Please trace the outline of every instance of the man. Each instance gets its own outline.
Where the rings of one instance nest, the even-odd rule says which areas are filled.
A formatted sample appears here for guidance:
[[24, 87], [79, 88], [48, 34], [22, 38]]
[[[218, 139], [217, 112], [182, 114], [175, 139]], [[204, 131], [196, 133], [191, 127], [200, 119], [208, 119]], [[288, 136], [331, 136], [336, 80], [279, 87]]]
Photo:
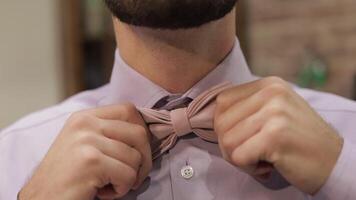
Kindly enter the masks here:
[[[356, 194], [352, 169], [356, 168], [356, 124], [356, 103], [333, 95], [292, 87], [279, 78], [256, 79], [249, 71], [235, 36], [235, 22], [234, 7], [237, 0], [136, 0], [105, 0], [113, 15], [118, 48], [110, 84], [96, 90], [81, 93], [54, 107], [28, 116], [2, 132], [0, 136], [0, 199], [38, 200], [43, 199], [140, 199], [145, 200], [192, 199], [196, 200], [219, 199], [338, 199], [342, 200], [353, 199]], [[143, 111], [150, 108], [164, 112], [181, 110], [189, 104], [202, 102], [192, 101], [207, 89], [228, 81], [234, 85], [218, 94], [213, 114], [214, 134], [218, 143], [205, 141], [193, 133], [182, 136], [168, 149], [157, 157], [152, 157], [155, 134]], [[172, 121], [173, 126], [181, 125]]]

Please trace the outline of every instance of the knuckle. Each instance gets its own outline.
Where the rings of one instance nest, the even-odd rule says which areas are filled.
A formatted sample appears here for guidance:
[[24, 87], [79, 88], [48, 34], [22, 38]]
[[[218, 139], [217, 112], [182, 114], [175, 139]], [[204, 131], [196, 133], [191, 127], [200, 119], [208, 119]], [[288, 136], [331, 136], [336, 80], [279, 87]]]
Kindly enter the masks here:
[[283, 127], [279, 124], [271, 124], [265, 129], [265, 133], [268, 134], [268, 138], [269, 142], [275, 142], [276, 138], [278, 138], [280, 135], [280, 131], [282, 128]]
[[282, 78], [275, 76], [271, 76], [264, 79], [264, 80], [267, 85], [273, 84], [277, 84], [284, 85], [286, 84], [286, 80], [285, 82]]
[[125, 115], [130, 116], [137, 111], [135, 105], [131, 103], [124, 103], [126, 104], [122, 104], [122, 109]]
[[130, 168], [129, 168], [126, 173], [127, 173], [127, 178], [126, 182], [127, 181], [126, 185], [130, 188], [130, 186], [131, 186], [136, 182], [137, 178], [137, 173], [134, 169]]
[[139, 125], [133, 124], [133, 127], [132, 127], [134, 131], [137, 135], [137, 136], [140, 140], [141, 141], [143, 142], [146, 141], [147, 137], [146, 129], [143, 127]]
[[265, 138], [265, 142], [261, 144], [262, 153], [261, 158], [271, 163], [276, 163], [277, 160], [278, 162], [279, 157], [279, 153], [278, 149], [280, 149], [279, 141], [283, 134], [272, 134], [270, 135], [266, 135]]
[[280, 159], [281, 161], [281, 154], [277, 151], [273, 151], [272, 147], [271, 149], [267, 149], [266, 154], [266, 159], [270, 161], [272, 163], [277, 163]]
[[279, 118], [274, 119], [269, 122], [268, 125], [265, 130], [266, 134], [268, 134], [267, 140], [268, 139], [269, 141], [267, 142], [271, 144], [273, 143], [275, 144], [280, 142], [283, 137], [283, 136], [287, 130], [288, 125], [288, 121], [284, 118], [283, 117], [279, 117]]
[[78, 128], [82, 128], [87, 126], [93, 124], [93, 117], [87, 114], [80, 112], [76, 112], [78, 113], [74, 113], [69, 119], [68, 122], [71, 127]]
[[77, 132], [74, 137], [74, 142], [77, 142], [77, 144], [85, 145], [86, 144], [91, 144], [95, 143], [95, 139], [94, 135], [89, 133], [90, 132], [83, 131], [79, 131], [81, 132]]
[[268, 117], [283, 116], [286, 114], [286, 108], [280, 103], [272, 103], [274, 104], [269, 104], [265, 109], [265, 111]]
[[264, 92], [265, 92], [267, 96], [278, 96], [280, 95], [284, 96], [289, 94], [289, 91], [290, 89], [288, 85], [284, 83], [274, 83], [270, 84], [264, 88]]
[[121, 198], [123, 197], [129, 192], [130, 188], [128, 185], [124, 184], [119, 184], [121, 185], [117, 185], [119, 186], [115, 188], [115, 194], [116, 192], [115, 199], [117, 198]]
[[136, 181], [137, 176], [137, 172], [133, 169], [132, 168], [127, 166], [125, 167], [121, 166], [120, 168], [119, 166], [120, 171], [124, 172], [123, 175], [123, 176], [118, 177], [117, 176], [118, 180], [112, 180], [117, 183], [115, 186], [116, 198], [120, 198], [126, 195], [130, 190]]
[[94, 148], [86, 147], [82, 147], [80, 153], [80, 157], [84, 166], [98, 166], [100, 163], [101, 157], [101, 153], [97, 150]]
[[130, 155], [131, 155], [133, 160], [133, 164], [137, 167], [141, 165], [142, 161], [142, 157], [141, 153], [134, 149], [131, 149], [131, 151]]
[[140, 169], [140, 173], [142, 177], [147, 177], [151, 171], [153, 167], [152, 159], [146, 159], [148, 160], [144, 160], [142, 164], [142, 167]]
[[86, 186], [89, 188], [97, 188], [99, 186], [103, 185], [102, 181], [96, 178], [92, 178], [94, 177], [91, 178], [86, 181]]
[[218, 136], [219, 135], [223, 133], [225, 129], [223, 125], [224, 123], [224, 119], [223, 121], [221, 117], [217, 117], [219, 118], [215, 118], [214, 123], [214, 129]]
[[230, 94], [229, 90], [226, 90], [222, 92], [217, 96], [216, 101], [217, 105], [222, 106], [226, 105], [227, 104], [228, 104], [230, 98], [229, 97], [229, 92]]
[[234, 154], [231, 159], [232, 159], [232, 161], [235, 165], [244, 169], [245, 168], [249, 165], [248, 160], [246, 156], [242, 154]]
[[228, 136], [224, 136], [221, 141], [222, 144], [221, 144], [223, 148], [229, 152], [230, 152], [235, 148], [235, 144], [231, 137]]
[[271, 155], [276, 155], [276, 153], [275, 149], [277, 149], [276, 145], [269, 145], [274, 143], [266, 143], [268, 142], [261, 144], [261, 149], [262, 149], [261, 153], [262, 151], [261, 159], [272, 163], [275, 163], [273, 159], [273, 156]]

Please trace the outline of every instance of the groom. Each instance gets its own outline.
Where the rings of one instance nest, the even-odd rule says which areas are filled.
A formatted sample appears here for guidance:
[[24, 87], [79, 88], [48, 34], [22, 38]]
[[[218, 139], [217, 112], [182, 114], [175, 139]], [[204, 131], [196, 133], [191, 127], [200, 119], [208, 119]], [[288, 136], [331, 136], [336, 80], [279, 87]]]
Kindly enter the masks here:
[[[112, 11], [118, 48], [110, 83], [98, 89], [81, 93], [56, 106], [33, 114], [16, 123], [0, 133], [0, 199], [40, 200], [44, 199], [87, 200], [96, 198], [105, 199], [205, 200], [282, 199], [296, 200], [303, 199], [351, 199], [356, 196], [354, 172], [356, 165], [356, 103], [333, 95], [293, 87], [281, 79], [274, 77], [260, 79], [250, 73], [235, 35], [235, 0], [106, 0], [107, 7]], [[180, 137], [172, 147], [156, 159], [152, 158], [153, 134], [147, 122], [137, 108], [171, 111], [186, 107], [203, 92], [224, 82], [231, 82], [234, 86], [220, 93], [215, 100], [215, 109], [212, 115], [216, 142], [209, 142], [192, 133]]]

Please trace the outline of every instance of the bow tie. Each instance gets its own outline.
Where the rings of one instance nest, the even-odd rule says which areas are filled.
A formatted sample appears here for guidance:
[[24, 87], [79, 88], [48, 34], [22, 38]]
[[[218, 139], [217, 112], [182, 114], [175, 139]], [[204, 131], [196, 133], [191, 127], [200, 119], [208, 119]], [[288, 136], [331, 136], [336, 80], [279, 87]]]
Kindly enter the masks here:
[[160, 144], [152, 147], [152, 156], [154, 160], [169, 150], [174, 147], [179, 137], [181, 137], [193, 133], [204, 140], [217, 143], [217, 137], [214, 131], [213, 123], [214, 117], [214, 113], [216, 105], [215, 101], [217, 96], [223, 91], [231, 87], [231, 83], [223, 83], [212, 88], [204, 92], [191, 102], [188, 107], [176, 109], [171, 111], [163, 110], [157, 110], [145, 108], [139, 108], [139, 110], [150, 131], [154, 137]]

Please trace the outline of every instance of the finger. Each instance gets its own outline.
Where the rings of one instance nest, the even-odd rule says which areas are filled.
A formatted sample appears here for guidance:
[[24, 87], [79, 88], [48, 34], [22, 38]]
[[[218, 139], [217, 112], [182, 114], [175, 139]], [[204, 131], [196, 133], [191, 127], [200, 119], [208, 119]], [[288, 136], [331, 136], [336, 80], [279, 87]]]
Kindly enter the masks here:
[[98, 198], [104, 200], [111, 199], [109, 200], [114, 199], [117, 197], [117, 194], [114, 189], [112, 185], [110, 185], [112, 184], [108, 185], [103, 188], [99, 189], [97, 193], [97, 197], [100, 197]]
[[116, 194], [114, 198], [118, 198], [122, 197], [128, 193], [136, 181], [137, 177], [137, 175], [136, 171], [129, 166], [108, 156], [104, 156], [103, 159], [102, 165], [99, 174], [100, 172], [100, 177], [104, 180], [100, 186], [102, 188], [110, 183]]
[[222, 134], [226, 132], [233, 127], [239, 122], [244, 120], [259, 111], [273, 96], [269, 90], [261, 90], [249, 97], [240, 101], [235, 102], [234, 104], [229, 107], [229, 109], [222, 113], [216, 113], [215, 118], [215, 126], [217, 134]]
[[244, 84], [228, 89], [219, 95], [218, 99], [218, 103], [216, 111], [217, 115], [218, 114], [225, 112], [228, 108], [236, 102], [240, 101], [252, 95], [261, 90], [267, 86], [272, 85], [276, 85], [285, 86], [287, 85], [285, 81], [280, 78], [276, 77], [268, 77]]
[[220, 137], [219, 138], [219, 144], [221, 148], [225, 153], [226, 158], [229, 160], [231, 159], [230, 156], [235, 149], [237, 148], [250, 138], [252, 137], [259, 132], [265, 123], [267, 119], [264, 117], [262, 109], [255, 114], [243, 120], [225, 133]]
[[262, 89], [263, 84], [263, 79], [259, 80], [240, 85], [228, 89], [221, 93], [218, 98], [216, 112], [218, 114], [226, 111], [229, 107], [235, 103], [235, 102], [240, 101], [250, 96], [255, 93], [261, 89]]
[[104, 137], [100, 137], [96, 143], [96, 147], [103, 153], [108, 156], [117, 160], [123, 162], [131, 167], [135, 170], [138, 171], [140, 167], [142, 160], [142, 156], [140, 152], [134, 148], [133, 148], [122, 142], [114, 140]]
[[264, 135], [258, 133], [246, 141], [240, 146], [234, 150], [231, 156], [231, 160], [233, 164], [234, 164], [246, 172], [252, 175], [255, 175], [258, 170], [258, 164], [261, 162], [265, 162], [266, 155], [268, 154], [268, 144], [265, 142], [267, 141]]
[[114, 120], [120, 120], [129, 122], [133, 123], [142, 124], [142, 119], [139, 113], [136, 108], [133, 104], [128, 103], [126, 104], [114, 105], [91, 109], [83, 111], [82, 110], [82, 114], [88, 114], [94, 116], [95, 116], [101, 119]]
[[[86, 114], [95, 116], [100, 119], [107, 120], [115, 120], [128, 122], [139, 125], [146, 129], [147, 133], [148, 131], [149, 130], [141, 115], [133, 104], [129, 103], [125, 104], [115, 105], [102, 107], [83, 111], [84, 113], [82, 114]], [[150, 135], [148, 135], [148, 138], [150, 138]]]
[[287, 87], [281, 84], [271, 84], [267, 86], [248, 97], [240, 101], [238, 101], [231, 105], [225, 112], [221, 113], [216, 113], [215, 118], [215, 124], [217, 133], [220, 134], [225, 132], [231, 128], [237, 123], [242, 120], [255, 113], [272, 100], [279, 96], [282, 97], [286, 97], [286, 94], [289, 94], [289, 86]]
[[147, 153], [150, 151], [150, 147], [148, 138], [148, 134], [149, 134], [142, 126], [122, 121], [106, 120], [101, 120], [100, 125], [101, 123], [101, 127], [102, 133], [105, 137], [118, 141], [122, 142], [130, 146], [142, 151], [142, 153]]
[[139, 183], [140, 185], [147, 176], [151, 170], [152, 166], [152, 154], [149, 140], [147, 134], [148, 134], [147, 130], [142, 127], [142, 126], [121, 121], [116, 121], [104, 120], [102, 121], [103, 127], [103, 134], [107, 137], [117, 141], [120, 141], [137, 150], [141, 155], [141, 165], [139, 171]]

